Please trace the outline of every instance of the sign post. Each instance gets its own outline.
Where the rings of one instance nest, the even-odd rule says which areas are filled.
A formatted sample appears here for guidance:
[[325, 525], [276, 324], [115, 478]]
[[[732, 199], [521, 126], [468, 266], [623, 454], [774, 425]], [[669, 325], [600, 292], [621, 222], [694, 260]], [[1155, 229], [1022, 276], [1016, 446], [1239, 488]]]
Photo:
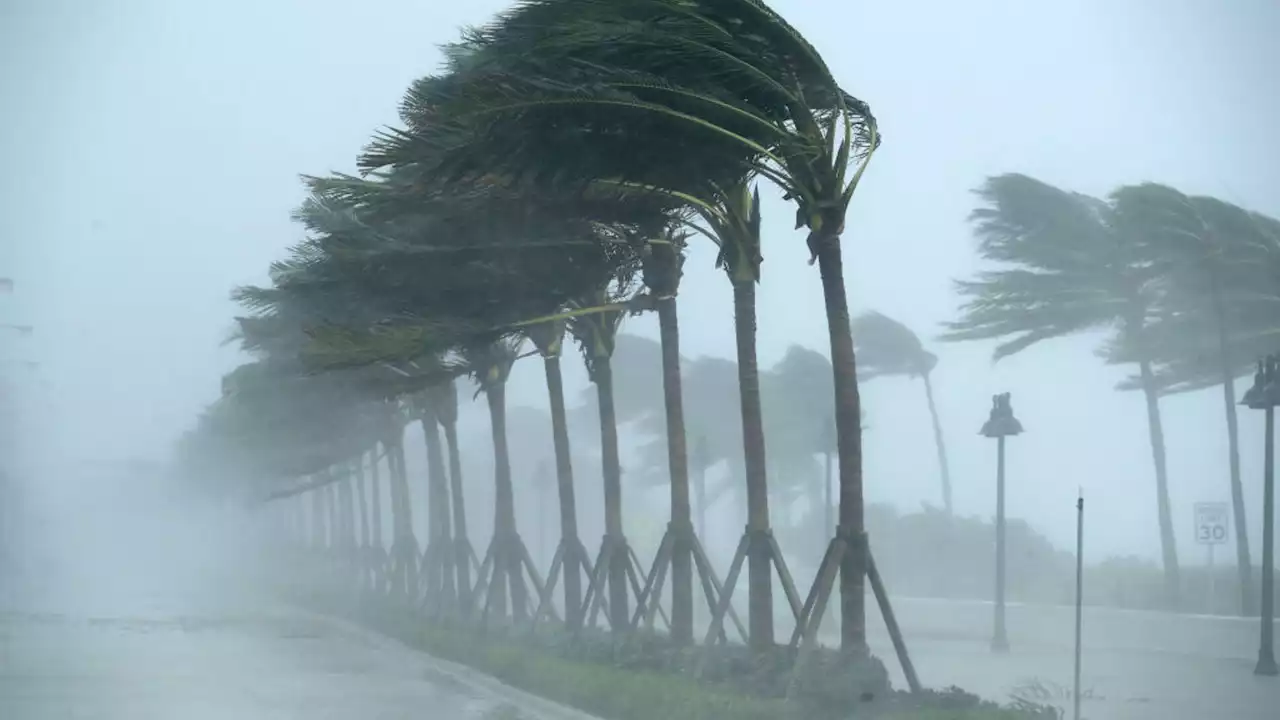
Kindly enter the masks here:
[[1215, 546], [1227, 543], [1229, 534], [1230, 512], [1228, 504], [1220, 502], [1201, 502], [1194, 505], [1195, 538], [1198, 544], [1206, 546], [1208, 559], [1207, 572], [1208, 613], [1213, 614], [1215, 605], [1216, 573], [1214, 565]]

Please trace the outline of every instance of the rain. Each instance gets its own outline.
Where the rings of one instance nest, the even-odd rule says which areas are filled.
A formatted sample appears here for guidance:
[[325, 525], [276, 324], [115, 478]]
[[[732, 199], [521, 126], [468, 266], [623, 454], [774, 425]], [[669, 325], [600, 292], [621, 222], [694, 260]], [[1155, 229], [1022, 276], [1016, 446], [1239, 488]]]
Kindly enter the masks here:
[[1280, 402], [1280, 170], [1274, 130], [1280, 120], [1280, 7], [1258, 0], [1217, 5], [1189, 0], [847, 3], [830, 0], [404, 0], [194, 4], [146, 0], [13, 0], [0, 9], [0, 156], [8, 160], [0, 219], [0, 718], [456, 718], [1028, 720], [1259, 720], [1276, 717], [1274, 409]]

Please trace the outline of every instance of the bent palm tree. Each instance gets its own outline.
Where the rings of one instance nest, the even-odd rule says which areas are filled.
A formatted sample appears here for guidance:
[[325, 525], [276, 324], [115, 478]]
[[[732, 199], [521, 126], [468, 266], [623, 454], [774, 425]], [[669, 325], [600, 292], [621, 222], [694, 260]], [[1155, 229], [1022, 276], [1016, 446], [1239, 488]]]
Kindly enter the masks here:
[[[596, 386], [601, 440], [605, 535], [595, 569], [597, 577], [606, 580], [609, 596], [609, 622], [614, 631], [621, 631], [630, 625], [628, 579], [630, 552], [622, 525], [621, 469], [613, 388], [614, 384], [611, 361], [618, 329], [624, 315], [619, 310], [575, 316], [568, 321], [569, 330], [581, 346], [590, 381]], [[580, 305], [585, 308], [608, 305], [620, 299], [603, 290], [582, 299]], [[596, 593], [604, 593], [597, 579], [594, 583]]]
[[[1148, 332], [1148, 345], [1157, 360], [1157, 377], [1165, 395], [1221, 385], [1227, 430], [1229, 478], [1235, 521], [1237, 558], [1241, 595], [1241, 613], [1253, 612], [1254, 597], [1243, 488], [1240, 476], [1235, 379], [1253, 370], [1253, 359], [1273, 350], [1275, 327], [1273, 307], [1256, 314], [1249, 311], [1276, 294], [1278, 287], [1268, 259], [1280, 245], [1280, 234], [1271, 239], [1267, 229], [1280, 223], [1214, 198], [1186, 196], [1172, 188], [1151, 183], [1120, 188], [1112, 194], [1117, 215], [1130, 233], [1144, 241], [1149, 261], [1163, 269], [1168, 287]], [[1133, 348], [1111, 348], [1108, 360], [1115, 363], [1133, 360]], [[1124, 390], [1141, 388], [1140, 376], [1120, 385]], [[1250, 324], [1250, 315], [1268, 318], [1261, 326]]]
[[1123, 228], [1112, 206], [1104, 201], [1059, 189], [1023, 175], [1009, 174], [989, 178], [977, 192], [986, 204], [971, 213], [982, 256], [1005, 267], [979, 273], [976, 280], [957, 282], [959, 294], [965, 298], [961, 319], [947, 324], [946, 340], [972, 340], [1006, 338], [994, 351], [996, 361], [1042, 341], [1092, 329], [1109, 329], [1123, 345], [1133, 348], [1147, 409], [1167, 601], [1171, 607], [1177, 607], [1181, 583], [1170, 501], [1163, 425], [1159, 407], [1160, 390], [1148, 337], [1148, 317], [1160, 300], [1160, 271], [1145, 260], [1141, 241]]
[[[678, 644], [693, 642], [693, 558], [695, 537], [690, 500], [689, 467], [683, 397], [677, 299], [684, 260], [685, 236], [668, 231], [665, 238], [648, 242], [642, 261], [642, 280], [656, 299], [660, 333], [663, 400], [670, 493], [670, 524], [673, 530], [669, 540], [669, 557], [672, 579], [671, 635]], [[647, 601], [653, 604], [660, 602], [660, 598], [652, 597]], [[651, 586], [648, 591], [656, 594], [660, 589]], [[654, 565], [663, 561], [660, 551]]]
[[[525, 618], [529, 606], [527, 590], [522, 572], [525, 567], [525, 549], [517, 529], [514, 491], [507, 440], [505, 390], [511, 369], [519, 353], [518, 342], [506, 340], [494, 340], [487, 343], [475, 343], [463, 348], [473, 375], [486, 399], [489, 411], [494, 457], [494, 537], [482, 568], [488, 567], [492, 570], [485, 607], [486, 612], [491, 609], [500, 617], [505, 615], [509, 588], [512, 616], [518, 621]], [[484, 583], [486, 578], [482, 577], [477, 582]]]
[[[581, 572], [586, 568], [582, 558], [584, 552], [578, 532], [573, 470], [561, 367], [561, 358], [565, 328], [565, 321], [557, 319], [525, 327], [525, 334], [535, 346], [542, 357], [549, 399], [561, 524], [561, 544], [557, 552], [562, 564], [566, 621], [570, 629], [579, 629], [583, 624]], [[556, 571], [553, 567], [548, 583], [554, 581]]]
[[[539, 0], [525, 4], [454, 50], [451, 76], [420, 81], [405, 103], [406, 131], [388, 131], [361, 161], [367, 169], [416, 164], [417, 182], [452, 184], [500, 172], [526, 185], [614, 183], [682, 192], [659, 181], [663, 177], [730, 178], [755, 173], [777, 184], [798, 205], [797, 226], [808, 228], [810, 256], [820, 266], [832, 348], [841, 484], [839, 551], [843, 605], [842, 647], [866, 653], [864, 593], [865, 561], [858, 392], [840, 245], [847, 208], [880, 135], [867, 105], [840, 89], [817, 51], [779, 15], [757, 0], [723, 2], [670, 0]], [[598, 172], [601, 157], [617, 163], [615, 173]], [[688, 196], [693, 207], [706, 204]]]
[[953, 497], [950, 471], [942, 428], [934, 396], [931, 375], [938, 361], [937, 356], [924, 348], [918, 336], [903, 324], [879, 312], [868, 312], [857, 317], [853, 322], [855, 345], [861, 359], [860, 378], [867, 380], [882, 376], [902, 376], [922, 379], [931, 419], [939, 467], [943, 505], [947, 515], [953, 515]]

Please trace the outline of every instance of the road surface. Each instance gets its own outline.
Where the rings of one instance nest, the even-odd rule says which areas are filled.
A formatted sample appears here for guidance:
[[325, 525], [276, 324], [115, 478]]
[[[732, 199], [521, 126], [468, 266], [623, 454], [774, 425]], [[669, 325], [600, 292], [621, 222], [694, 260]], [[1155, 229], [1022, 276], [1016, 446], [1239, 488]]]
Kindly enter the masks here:
[[0, 716], [9, 720], [169, 720], [386, 719], [434, 717], [468, 719], [537, 717], [519, 710], [519, 702], [468, 684], [416, 652], [382, 643], [366, 635], [321, 620], [280, 613], [256, 612], [233, 614], [186, 613], [113, 616], [8, 613], [0, 621]]
[[381, 720], [437, 718], [464, 720], [580, 720], [587, 717], [532, 698], [466, 669], [444, 663], [354, 627], [278, 605], [242, 582], [234, 564], [208, 550], [217, 544], [192, 542], [175, 528], [168, 534], [118, 526], [72, 537], [63, 545], [25, 556], [27, 563], [0, 571], [0, 720]]
[[[350, 627], [283, 608], [256, 595], [240, 565], [261, 552], [261, 546], [233, 544], [242, 533], [185, 511], [104, 512], [104, 502], [96, 499], [79, 513], [66, 501], [39, 523], [50, 542], [23, 550], [24, 567], [9, 569], [0, 581], [0, 718], [7, 720], [276, 719], [443, 717], [465, 720], [515, 719], [533, 702], [490, 681]], [[1253, 677], [1258, 623], [1224, 618], [1192, 618], [1092, 608], [1085, 614], [1084, 717], [1090, 720], [1276, 720], [1280, 715], [1280, 679]], [[936, 687], [955, 685], [999, 701], [1017, 692], [1066, 709], [1070, 699], [1072, 609], [1013, 605], [1009, 613], [1010, 655], [993, 656], [989, 650], [990, 603], [900, 599], [894, 604], [923, 683]], [[901, 680], [874, 603], [868, 603], [873, 647]], [[553, 717], [566, 711], [543, 702], [522, 717]]]
[[[1280, 717], [1280, 678], [1258, 678], [1251, 673], [1257, 656], [1258, 621], [1094, 608], [1088, 608], [1083, 619], [1082, 717], [1092, 720], [1275, 720]], [[933, 687], [957, 686], [991, 699], [1006, 700], [1017, 694], [1063, 708], [1070, 717], [1073, 664], [1073, 608], [1017, 605], [1008, 610], [1009, 655], [995, 655], [990, 651], [991, 603], [909, 599], [899, 598], [894, 606], [922, 682]], [[898, 684], [904, 682], [878, 613], [869, 609], [873, 650], [891, 666]]]

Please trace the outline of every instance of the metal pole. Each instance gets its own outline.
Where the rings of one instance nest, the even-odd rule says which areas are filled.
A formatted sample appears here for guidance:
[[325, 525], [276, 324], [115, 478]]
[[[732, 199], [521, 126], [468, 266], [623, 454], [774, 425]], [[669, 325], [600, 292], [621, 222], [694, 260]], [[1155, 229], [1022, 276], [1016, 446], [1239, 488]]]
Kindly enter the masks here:
[[1274, 408], [1268, 405], [1265, 410], [1264, 473], [1262, 573], [1261, 635], [1258, 661], [1254, 671], [1257, 676], [1276, 676], [1278, 672], [1274, 651], [1273, 631], [1274, 613], [1274, 510], [1275, 497], [1274, 476]]
[[1082, 651], [1082, 616], [1083, 594], [1083, 535], [1084, 503], [1082, 489], [1078, 495], [1077, 506], [1076, 583], [1075, 635], [1073, 706], [1073, 720], [1080, 720]]
[[1000, 435], [997, 439], [997, 492], [996, 515], [996, 561], [994, 619], [994, 632], [991, 646], [993, 652], [1002, 653], [1009, 651], [1006, 627], [1005, 589], [1006, 560], [1005, 547], [1005, 437]]
[[1215, 560], [1215, 545], [1211, 542], [1208, 546], [1208, 581], [1207, 614], [1215, 614], [1216, 579]]

